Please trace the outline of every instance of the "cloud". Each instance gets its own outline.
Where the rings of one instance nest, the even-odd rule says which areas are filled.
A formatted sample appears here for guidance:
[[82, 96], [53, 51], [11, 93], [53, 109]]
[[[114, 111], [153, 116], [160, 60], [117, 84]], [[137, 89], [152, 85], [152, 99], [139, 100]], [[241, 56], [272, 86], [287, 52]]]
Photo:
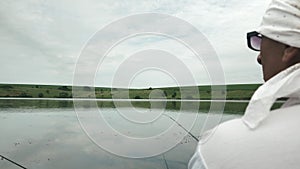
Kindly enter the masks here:
[[[85, 44], [97, 31], [113, 21], [134, 14], [149, 12], [157, 12], [176, 16], [192, 24], [206, 36], [215, 49], [223, 66], [227, 83], [237, 83], [260, 82], [260, 70], [255, 62], [255, 56], [245, 46], [245, 33], [255, 28], [259, 23], [268, 2], [256, 0], [252, 1], [226, 0], [205, 0], [201, 1], [191, 0], [181, 0], [176, 2], [169, 0], [144, 1], [132, 0], [128, 1], [122, 0], [112, 2], [108, 0], [98, 1], [94, 0], [84, 1], [42, 1], [30, 0], [25, 2], [12, 0], [12, 1], [0, 1], [0, 41], [1, 45], [0, 70], [0, 83], [17, 83], [72, 84], [73, 74], [77, 58]], [[199, 84], [209, 83], [208, 79], [203, 77], [204, 68], [199, 68], [199, 62], [192, 59], [191, 53], [185, 49], [177, 48], [178, 44], [164, 38], [151, 37], [133, 40], [120, 47], [120, 51], [106, 61], [106, 67], [97, 86], [109, 86], [109, 81], [113, 76], [117, 65], [125, 59], [124, 53], [145, 48], [145, 46], [167, 49], [176, 54], [194, 71], [202, 76], [196, 77]], [[117, 35], [119, 30], [109, 30], [103, 40], [108, 40]], [[169, 80], [161, 80], [161, 85], [165, 86], [172, 85]], [[125, 27], [120, 27], [120, 29], [135, 29], [130, 24]], [[145, 84], [140, 77], [139, 87]], [[182, 25], [161, 25], [168, 27], [174, 26], [178, 27]], [[146, 19], [141, 21], [141, 24], [150, 22]], [[238, 70], [240, 76], [234, 76]], [[239, 63], [238, 66], [232, 63]], [[193, 42], [196, 44], [201, 42]]]

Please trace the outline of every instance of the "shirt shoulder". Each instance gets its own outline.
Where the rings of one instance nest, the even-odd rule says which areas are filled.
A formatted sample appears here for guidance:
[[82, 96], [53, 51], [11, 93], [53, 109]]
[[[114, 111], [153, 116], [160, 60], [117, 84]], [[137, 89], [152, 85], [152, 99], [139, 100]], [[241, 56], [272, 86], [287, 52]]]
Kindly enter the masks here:
[[203, 157], [203, 158], [209, 169], [220, 168], [226, 169], [245, 168], [243, 169], [252, 168], [297, 168], [300, 164], [300, 136], [297, 134], [300, 126], [300, 105], [296, 105], [289, 107], [281, 108], [271, 112], [267, 119], [266, 118], [258, 128], [252, 129], [248, 128], [241, 119], [234, 119], [221, 124], [217, 127], [207, 141], [199, 144], [198, 148]]

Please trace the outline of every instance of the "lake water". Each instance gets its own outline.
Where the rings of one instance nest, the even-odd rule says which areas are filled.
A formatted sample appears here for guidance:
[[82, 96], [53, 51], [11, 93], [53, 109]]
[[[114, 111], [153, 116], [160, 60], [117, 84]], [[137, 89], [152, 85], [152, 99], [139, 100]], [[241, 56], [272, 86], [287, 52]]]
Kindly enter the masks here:
[[[117, 109], [115, 108], [102, 108], [98, 109], [89, 107], [81, 110], [84, 114], [76, 113], [74, 108], [4, 108], [0, 109], [0, 154], [30, 169], [80, 169], [84, 168], [93, 169], [154, 169], [185, 169], [197, 145], [197, 141], [191, 135], [198, 138], [202, 127], [207, 117], [207, 113], [180, 112], [177, 110], [163, 110], [143, 108], [132, 109], [126, 108]], [[133, 117], [136, 112], [141, 113], [142, 117], [149, 117], [150, 121], [137, 122], [128, 120], [127, 117]], [[15, 169], [20, 168], [6, 160], [2, 159], [0, 162], [0, 169]], [[237, 115], [223, 115], [222, 121], [240, 117]], [[182, 128], [189, 126], [193, 123], [190, 135]], [[181, 127], [171, 119], [178, 119], [179, 115]], [[143, 158], [136, 157], [149, 156], [148, 152], [153, 153], [154, 156]], [[138, 142], [127, 142], [133, 138]], [[106, 130], [107, 125], [113, 130]], [[105, 118], [105, 122], [98, 119]], [[156, 113], [155, 119], [151, 116]], [[147, 143], [147, 139], [152, 140]], [[173, 126], [173, 130], [169, 129]], [[196, 121], [195, 114], [197, 115]]]

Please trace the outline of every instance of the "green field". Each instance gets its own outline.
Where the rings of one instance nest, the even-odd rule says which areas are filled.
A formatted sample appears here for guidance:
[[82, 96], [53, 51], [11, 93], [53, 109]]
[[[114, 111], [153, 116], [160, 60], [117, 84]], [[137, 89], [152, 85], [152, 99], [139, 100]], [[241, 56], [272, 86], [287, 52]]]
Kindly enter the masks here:
[[[227, 85], [225, 90], [221, 90], [220, 86], [214, 86], [214, 92], [211, 86], [183, 87], [150, 88], [144, 89], [129, 89], [97, 87], [95, 88], [86, 86], [80, 87], [76, 87], [77, 91], [77, 96], [73, 96], [71, 86], [40, 85], [12, 84], [0, 84], [0, 97], [5, 98], [63, 98], [92, 98], [94, 93], [97, 99], [113, 99], [111, 98], [128, 99], [165, 99], [170, 100], [163, 103], [156, 102], [155, 104], [148, 101], [117, 102], [109, 101], [97, 101], [97, 105], [100, 107], [112, 107], [121, 106], [126, 107], [131, 104], [136, 107], [151, 108], [156, 106], [161, 107], [160, 104], [165, 104], [164, 108], [169, 109], [180, 110], [181, 106], [181, 103], [173, 100], [203, 100], [189, 103], [193, 108], [193, 104], [200, 104], [199, 111], [204, 112], [208, 112], [211, 107], [211, 99], [216, 100], [220, 99], [233, 100], [250, 100], [250, 99], [254, 92], [261, 84], [245, 84]], [[10, 100], [4, 99], [0, 101], [0, 107], [3, 108], [71, 108], [75, 105], [72, 100], [67, 101], [55, 100]], [[225, 102], [224, 113], [235, 113], [242, 114], [244, 111], [248, 103]], [[85, 107], [92, 107], [94, 104], [90, 101], [84, 101], [80, 103]]]
[[[87, 98], [92, 98], [91, 92], [95, 94], [96, 98], [111, 99], [112, 97], [116, 98], [145, 99], [149, 99], [150, 95], [158, 99], [162, 98], [171, 99], [190, 99], [188, 100], [198, 99], [207, 100], [223, 98], [226, 96], [226, 100], [249, 100], [255, 91], [261, 84], [238, 84], [236, 85], [226, 85], [226, 91], [217, 88], [219, 86], [215, 86], [216, 90], [212, 92], [211, 86], [185, 87], [173, 87], [159, 88], [137, 89], [128, 89], [130, 90], [119, 88], [110, 88], [98, 87], [94, 88], [86, 86], [78, 88], [77, 96], [73, 97]], [[0, 97], [21, 97], [44, 98], [73, 98], [72, 90], [71, 86], [38, 85], [11, 84], [0, 84]], [[195, 92], [198, 88], [199, 95]]]

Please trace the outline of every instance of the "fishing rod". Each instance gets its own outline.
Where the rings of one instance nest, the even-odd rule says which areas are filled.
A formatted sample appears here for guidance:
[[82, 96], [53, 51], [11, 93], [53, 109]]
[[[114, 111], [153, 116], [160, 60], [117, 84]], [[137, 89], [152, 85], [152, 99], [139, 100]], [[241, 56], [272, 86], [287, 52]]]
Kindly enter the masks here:
[[164, 115], [171, 119], [173, 121], [180, 127], [184, 130], [192, 137], [198, 142], [199, 142], [199, 139], [190, 132], [179, 123], [173, 118], [170, 116], [166, 114], [162, 114]]
[[[180, 127], [184, 130], [192, 137], [198, 142], [199, 142], [199, 139], [190, 132], [179, 123], [173, 118], [170, 116], [164, 113], [163, 115], [164, 115], [173, 121]], [[163, 153], [162, 155], [167, 169], [169, 169], [169, 167], [164, 155]]]
[[9, 159], [2, 155], [0, 155], [2, 161], [4, 159], [19, 167], [24, 169], [28, 169], [27, 168]]

